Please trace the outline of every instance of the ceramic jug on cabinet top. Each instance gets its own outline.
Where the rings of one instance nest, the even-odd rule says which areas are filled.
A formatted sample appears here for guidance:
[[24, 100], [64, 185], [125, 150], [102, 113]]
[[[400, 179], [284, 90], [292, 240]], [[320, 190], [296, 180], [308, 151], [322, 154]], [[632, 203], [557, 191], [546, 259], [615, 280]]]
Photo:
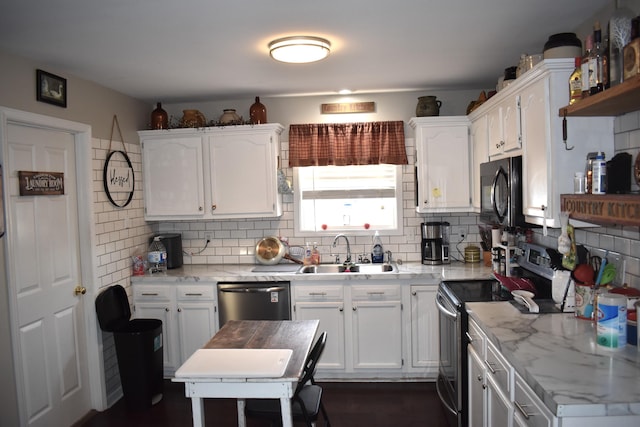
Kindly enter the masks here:
[[183, 116], [181, 120], [181, 127], [203, 127], [206, 123], [206, 119], [203, 114], [199, 111], [194, 109], [190, 109], [186, 110], [183, 110]]
[[418, 98], [418, 103], [416, 109], [416, 117], [435, 116], [439, 116], [439, 109], [442, 105], [441, 101], [437, 100], [435, 96], [423, 96]]

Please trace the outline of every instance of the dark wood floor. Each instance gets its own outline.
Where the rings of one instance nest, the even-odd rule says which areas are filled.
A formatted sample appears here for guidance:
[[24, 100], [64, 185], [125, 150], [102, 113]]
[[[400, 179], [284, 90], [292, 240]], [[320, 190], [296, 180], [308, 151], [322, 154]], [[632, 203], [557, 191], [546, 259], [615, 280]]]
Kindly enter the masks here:
[[[323, 400], [333, 427], [350, 427], [365, 426], [369, 427], [414, 426], [447, 427], [445, 414], [437, 395], [434, 383], [320, 383], [324, 389]], [[190, 401], [184, 396], [184, 384], [165, 381], [163, 399], [151, 408], [139, 411], [129, 410], [122, 399], [108, 410], [94, 415], [75, 427], [102, 427], [187, 426], [192, 425]], [[235, 400], [225, 399], [205, 399], [205, 418], [208, 426], [225, 427], [237, 426], [237, 421]], [[253, 420], [247, 420], [247, 427], [261, 427], [266, 425]]]

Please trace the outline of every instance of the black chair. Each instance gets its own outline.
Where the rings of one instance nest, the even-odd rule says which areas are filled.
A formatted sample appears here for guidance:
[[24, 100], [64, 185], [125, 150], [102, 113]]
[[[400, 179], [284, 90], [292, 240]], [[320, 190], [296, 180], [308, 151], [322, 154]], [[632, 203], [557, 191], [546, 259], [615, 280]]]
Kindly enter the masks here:
[[[324, 349], [326, 343], [327, 333], [323, 331], [306, 358], [302, 376], [298, 383], [292, 399], [292, 416], [294, 421], [304, 421], [308, 427], [314, 426], [318, 419], [320, 411], [325, 421], [325, 426], [330, 427], [330, 423], [325, 409], [322, 403], [322, 387], [316, 384], [313, 376], [315, 372], [317, 363]], [[250, 418], [257, 418], [270, 420], [272, 425], [281, 425], [282, 418], [280, 408], [280, 401], [272, 399], [251, 399], [246, 401], [245, 412], [246, 416]]]

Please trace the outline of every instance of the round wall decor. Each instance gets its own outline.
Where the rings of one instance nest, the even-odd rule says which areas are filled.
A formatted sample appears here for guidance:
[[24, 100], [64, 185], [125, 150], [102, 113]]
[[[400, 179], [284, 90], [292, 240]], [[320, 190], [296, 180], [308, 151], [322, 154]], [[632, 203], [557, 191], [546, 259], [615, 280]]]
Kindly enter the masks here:
[[[103, 174], [103, 182], [105, 191], [109, 200], [114, 206], [122, 208], [127, 206], [131, 201], [133, 197], [135, 186], [134, 171], [130, 160], [126, 152], [122, 151], [110, 151], [106, 159]], [[114, 199], [114, 195], [118, 193], [124, 193], [125, 197]], [[122, 167], [125, 161], [128, 167]]]

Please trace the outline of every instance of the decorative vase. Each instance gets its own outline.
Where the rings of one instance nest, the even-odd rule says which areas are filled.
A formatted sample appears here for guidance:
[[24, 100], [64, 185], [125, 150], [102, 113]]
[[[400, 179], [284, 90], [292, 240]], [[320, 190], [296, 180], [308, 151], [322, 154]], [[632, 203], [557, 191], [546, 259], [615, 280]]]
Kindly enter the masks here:
[[206, 119], [202, 113], [198, 110], [194, 109], [189, 109], [187, 110], [183, 110], [183, 116], [181, 120], [181, 127], [190, 127], [192, 128], [197, 127], [202, 127], [206, 124]]
[[166, 111], [162, 109], [160, 101], [159, 103], [158, 101], [156, 109], [152, 111], [151, 116], [151, 129], [168, 129], [168, 115]]
[[263, 124], [267, 123], [266, 108], [260, 101], [259, 97], [255, 97], [255, 102], [250, 108], [250, 119], [252, 124]]
[[220, 117], [219, 122], [222, 124], [230, 124], [239, 122], [241, 120], [240, 116], [238, 116], [235, 109], [225, 109], [224, 108], [223, 113]]
[[418, 98], [418, 103], [416, 109], [416, 117], [435, 116], [439, 116], [439, 109], [442, 105], [441, 101], [437, 100], [435, 96], [423, 96]]

